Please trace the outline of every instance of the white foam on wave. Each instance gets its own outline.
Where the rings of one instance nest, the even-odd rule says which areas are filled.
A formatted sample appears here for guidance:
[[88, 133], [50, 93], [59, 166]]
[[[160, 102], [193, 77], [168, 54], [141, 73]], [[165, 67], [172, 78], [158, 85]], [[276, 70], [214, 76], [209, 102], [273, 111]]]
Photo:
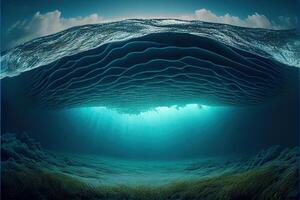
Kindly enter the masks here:
[[188, 21], [173, 19], [143, 19], [139, 20], [126, 20], [102, 24], [92, 25], [87, 25], [76, 27], [48, 36], [33, 40], [2, 53], [1, 58], [1, 68], [0, 79], [7, 77], [11, 77], [16, 76], [23, 72], [51, 63], [60, 58], [71, 55], [98, 47], [106, 43], [139, 37], [150, 33], [163, 32], [183, 32], [212, 38], [216, 40], [262, 56], [271, 57], [285, 64], [293, 66], [300, 67], [300, 40], [295, 30], [277, 31], [271, 30], [243, 28], [227, 25], [208, 23], [197, 21]]

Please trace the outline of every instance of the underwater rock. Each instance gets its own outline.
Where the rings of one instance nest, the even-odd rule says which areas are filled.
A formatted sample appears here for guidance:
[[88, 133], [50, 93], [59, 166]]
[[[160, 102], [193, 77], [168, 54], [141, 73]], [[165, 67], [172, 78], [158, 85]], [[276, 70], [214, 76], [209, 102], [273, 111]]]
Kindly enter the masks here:
[[285, 149], [278, 145], [268, 148], [263, 150], [257, 154], [254, 158], [250, 160], [248, 165], [248, 169], [251, 169], [265, 165], [266, 165], [273, 162], [284, 163], [288, 165], [296, 165], [299, 160], [299, 148], [295, 147], [296, 148], [287, 148]]
[[283, 149], [278, 145], [276, 146], [274, 146], [267, 149], [265, 149], [260, 152], [250, 161], [249, 165], [249, 169], [251, 169], [258, 166], [261, 166], [267, 163], [268, 162], [276, 160], [282, 151]]
[[46, 155], [41, 149], [40, 145], [32, 139], [25, 133], [24, 132], [21, 136], [17, 137], [17, 135], [12, 133], [6, 133], [2, 135], [1, 136], [1, 161], [8, 161], [11, 159], [18, 162], [22, 163], [26, 163], [25, 160], [38, 162], [44, 161], [47, 157]]

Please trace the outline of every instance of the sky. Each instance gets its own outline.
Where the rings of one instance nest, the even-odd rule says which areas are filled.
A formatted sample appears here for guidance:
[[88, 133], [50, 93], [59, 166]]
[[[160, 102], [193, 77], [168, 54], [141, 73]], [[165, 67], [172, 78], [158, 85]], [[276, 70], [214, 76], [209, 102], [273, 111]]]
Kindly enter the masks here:
[[300, 0], [266, 0], [262, 1], [244, 0], [225, 0], [221, 1], [217, 0], [120, 0], [88, 0], [90, 1], [79, 0], [1, 0], [1, 51], [8, 49], [35, 38], [55, 33], [74, 26], [89, 24], [102, 23], [130, 18], [176, 18], [186, 20], [198, 20], [218, 23], [222, 23], [245, 27], [275, 29], [286, 29], [295, 28], [299, 20]]

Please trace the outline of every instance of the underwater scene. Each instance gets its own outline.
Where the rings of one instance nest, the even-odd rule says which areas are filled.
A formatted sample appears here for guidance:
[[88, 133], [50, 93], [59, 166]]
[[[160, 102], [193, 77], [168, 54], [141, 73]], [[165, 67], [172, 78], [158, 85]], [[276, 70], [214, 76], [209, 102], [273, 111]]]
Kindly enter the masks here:
[[274, 30], [270, 29], [235, 26], [227, 24], [180, 19], [128, 19], [98, 24], [84, 24], [31, 40], [1, 52], [1, 199], [15, 200], [20, 199], [59, 199], [162, 200], [213, 199], [234, 200], [267, 199], [272, 200], [299, 199], [299, 112], [300, 38], [297, 29]]

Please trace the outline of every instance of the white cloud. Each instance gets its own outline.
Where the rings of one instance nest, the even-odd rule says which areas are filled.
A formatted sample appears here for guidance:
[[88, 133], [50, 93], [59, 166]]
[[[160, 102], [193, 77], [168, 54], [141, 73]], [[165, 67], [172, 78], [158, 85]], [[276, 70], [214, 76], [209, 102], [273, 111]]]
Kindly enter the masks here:
[[[195, 11], [193, 15], [181, 15], [173, 16], [175, 15], [159, 16], [145, 16], [137, 17], [135, 18], [149, 19], [153, 19], [151, 18], [158, 19], [169, 18], [185, 20], [189, 21], [192, 20], [198, 20], [206, 22], [225, 24], [244, 27], [253, 28], [276, 29], [274, 30], [283, 29], [291, 29], [296, 27], [297, 21], [297, 17], [292, 18], [290, 17], [279, 16], [277, 19], [270, 20], [264, 15], [257, 13], [252, 14], [243, 19], [237, 16], [232, 15], [228, 13], [224, 15], [218, 15], [211, 11], [206, 9], [200, 9]], [[121, 19], [126, 19], [125, 17]]]
[[224, 15], [220, 15], [220, 16], [217, 15], [211, 11], [206, 9], [198, 9], [200, 10], [196, 10], [194, 16], [187, 17], [190, 19], [199, 20], [207, 22], [218, 23], [228, 24], [238, 26], [254, 28], [276, 29], [283, 29], [294, 28], [295, 26], [295, 20], [290, 19], [292, 18], [280, 16], [277, 23], [268, 19], [265, 15], [263, 15], [256, 13], [247, 16], [247, 18], [243, 19], [240, 18], [236, 16], [231, 15], [228, 13]]
[[8, 34], [14, 34], [16, 39], [12, 45], [13, 46], [27, 41], [35, 38], [55, 33], [66, 29], [75, 26], [83, 25], [88, 24], [94, 24], [102, 22], [104, 19], [96, 14], [92, 14], [86, 17], [66, 18], [62, 17], [61, 13], [58, 9], [54, 11], [43, 14], [37, 12], [30, 20], [18, 21], [8, 30]]

